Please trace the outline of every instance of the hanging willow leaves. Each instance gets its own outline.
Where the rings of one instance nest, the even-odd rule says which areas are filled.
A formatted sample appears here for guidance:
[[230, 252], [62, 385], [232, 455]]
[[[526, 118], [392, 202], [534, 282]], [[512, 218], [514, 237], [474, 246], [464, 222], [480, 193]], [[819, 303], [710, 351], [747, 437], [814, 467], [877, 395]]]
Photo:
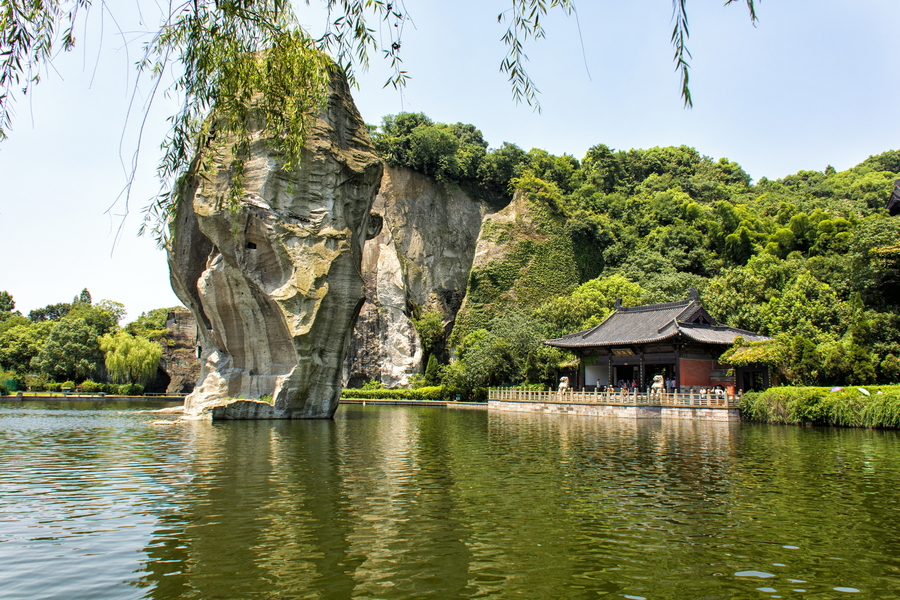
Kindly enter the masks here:
[[[676, 65], [676, 69], [680, 75], [681, 93], [685, 108], [689, 108], [693, 106], [689, 83], [689, 71], [690, 67], [688, 59], [692, 56], [687, 47], [687, 41], [689, 37], [689, 30], [686, 4], [688, 0], [673, 0], [673, 17], [674, 25], [671, 37], [671, 42], [675, 50], [673, 59]], [[758, 20], [755, 9], [755, 0], [743, 0], [747, 5], [752, 25], [756, 24]], [[725, 6], [741, 1], [739, 0], [725, 0]]]
[[498, 15], [498, 22], [502, 22], [508, 18], [510, 22], [509, 27], [501, 39], [508, 48], [506, 58], [501, 62], [500, 71], [507, 74], [511, 86], [513, 97], [516, 102], [524, 102], [540, 111], [540, 106], [537, 100], [538, 89], [524, 67], [528, 59], [524, 51], [524, 44], [530, 39], [538, 40], [544, 38], [546, 34], [540, 19], [547, 15], [549, 9], [560, 8], [568, 15], [574, 11], [574, 3], [570, 0], [513, 0], [511, 8]]
[[75, 40], [73, 29], [79, 10], [89, 6], [89, 0], [76, 0], [72, 2], [62, 2], [58, 0], [0, 0], [0, 140], [5, 139], [11, 126], [12, 110], [10, 102], [13, 92], [18, 87], [24, 96], [40, 79], [40, 67], [50, 59], [58, 42], [59, 28], [63, 27], [61, 45], [64, 50], [69, 50], [74, 46]]
[[[324, 104], [331, 69], [333, 64], [310, 37], [298, 27], [292, 27], [285, 11], [260, 28], [261, 19], [231, 19], [214, 10], [198, 11], [193, 9], [185, 12], [148, 47], [148, 55], [156, 58], [144, 66], [160, 74], [166, 69], [168, 57], [180, 48], [182, 73], [174, 88], [184, 99], [181, 109], [172, 119], [173, 126], [163, 146], [165, 151], [159, 170], [163, 191], [148, 209], [148, 217], [159, 240], [164, 242], [175, 204], [170, 190], [177, 180], [190, 169], [192, 161], [202, 147], [219, 140], [229, 145], [227, 151], [234, 160], [228, 205], [234, 209], [241, 196], [241, 164], [248, 156], [254, 130], [280, 150], [285, 169], [291, 170], [296, 164], [316, 109]], [[211, 168], [212, 164], [200, 164], [201, 174]]]
[[[172, 128], [163, 145], [165, 154], [159, 169], [162, 185], [161, 192], [148, 208], [146, 224], [164, 244], [175, 208], [173, 187], [188, 170], [199, 149], [214, 140], [227, 144], [235, 165], [228, 202], [233, 206], [241, 197], [240, 165], [250, 146], [251, 128], [281, 148], [286, 169], [294, 167], [313, 115], [325, 100], [330, 71], [336, 64], [354, 83], [354, 69], [368, 67], [370, 52], [381, 51], [393, 70], [386, 84], [403, 87], [409, 79], [400, 59], [403, 26], [408, 19], [404, 0], [319, 0], [328, 12], [328, 26], [322, 37], [314, 38], [300, 24], [289, 0], [190, 0], [170, 5], [155, 36], [147, 43], [139, 68], [154, 79], [153, 94], [159, 92], [163, 75], [171, 74], [176, 82], [164, 91], [182, 99], [180, 110], [171, 117]], [[4, 139], [11, 125], [13, 93], [20, 87], [24, 95], [39, 79], [40, 68], [51, 60], [56, 48], [71, 49], [75, 42], [72, 30], [80, 11], [90, 7], [90, 0], [0, 0], [0, 140]], [[546, 37], [543, 21], [551, 9], [559, 9], [569, 16], [575, 12], [575, 0], [510, 0], [510, 8], [500, 14], [497, 21], [510, 23], [502, 39], [508, 51], [499, 69], [508, 76], [514, 100], [539, 108], [537, 87], [526, 69], [525, 43]], [[686, 0], [673, 0], [673, 41], [676, 68], [681, 74], [681, 93], [686, 106], [691, 106], [687, 41], [689, 36]], [[390, 35], [382, 40], [372, 25], [385, 22]], [[752, 22], [756, 23], [755, 0], [745, 0]], [[727, 5], [741, 0], [725, 0]]]
[[[339, 67], [353, 83], [354, 65], [368, 66], [368, 53], [379, 47], [366, 18], [398, 22], [406, 17], [382, 0], [324, 0], [329, 14], [329, 26], [322, 38], [314, 39], [300, 26], [290, 4], [282, 0], [221, 0], [183, 4], [147, 46], [141, 68], [158, 78], [175, 64], [180, 71], [172, 90], [184, 100], [180, 111], [172, 118], [172, 130], [163, 145], [165, 152], [159, 171], [163, 189], [147, 210], [145, 225], [150, 225], [159, 244], [165, 245], [177, 205], [173, 189], [181, 177], [194, 167], [202, 177], [212, 169], [211, 152], [204, 154], [199, 149], [215, 144], [231, 158], [231, 186], [225, 202], [234, 211], [241, 201], [243, 163], [248, 157], [254, 137], [268, 141], [281, 155], [284, 170], [295, 168], [308, 132], [318, 109], [324, 105], [332, 70]], [[395, 61], [394, 86], [402, 86], [407, 78]], [[192, 164], [193, 158], [201, 154], [207, 163]], [[399, 39], [390, 44], [399, 49]]]

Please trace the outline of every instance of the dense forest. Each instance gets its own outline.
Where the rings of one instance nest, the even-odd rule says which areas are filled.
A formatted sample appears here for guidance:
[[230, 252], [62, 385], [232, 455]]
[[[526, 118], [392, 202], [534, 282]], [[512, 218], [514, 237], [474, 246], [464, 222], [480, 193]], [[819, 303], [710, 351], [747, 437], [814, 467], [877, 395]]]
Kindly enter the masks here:
[[147, 384], [152, 384], [158, 369], [163, 344], [169, 343], [166, 321], [170, 308], [161, 308], [142, 314], [133, 322], [120, 328], [119, 323], [125, 315], [125, 306], [107, 299], [94, 303], [89, 291], [85, 289], [70, 302], [60, 302], [30, 311], [27, 317], [16, 310], [13, 296], [6, 291], [0, 292], [0, 393], [6, 393], [6, 382], [13, 381], [34, 391], [46, 390], [57, 391], [64, 387], [74, 388], [79, 384], [84, 392], [92, 393], [99, 392], [130, 395], [143, 393]]
[[[371, 127], [375, 144], [387, 164], [408, 167], [466, 191], [495, 210], [512, 211], [515, 219], [486, 223], [481, 235], [504, 248], [498, 259], [472, 270], [464, 304], [448, 336], [436, 325], [437, 315], [419, 315], [415, 322], [430, 358], [423, 383], [443, 383], [447, 391], [479, 397], [487, 385], [550, 383], [560, 370], [576, 365], [575, 357], [541, 344], [541, 340], [585, 329], [603, 320], [619, 296], [628, 305], [682, 300], [691, 285], [699, 290], [703, 304], [723, 323], [772, 336], [774, 342], [735, 345], [724, 356], [731, 364], [764, 363], [771, 365], [785, 384], [897, 383], [900, 375], [900, 218], [890, 218], [885, 207], [900, 175], [900, 150], [874, 155], [849, 170], [802, 171], [775, 181], [763, 177], [754, 183], [740, 165], [725, 158], [714, 160], [687, 146], [616, 150], [598, 143], [579, 160], [569, 155], [555, 156], [537, 148], [527, 152], [509, 142], [492, 150], [474, 125], [435, 123], [423, 114], [404, 113], [384, 118], [380, 127]], [[435, 357], [453, 354], [458, 359], [441, 367]]]

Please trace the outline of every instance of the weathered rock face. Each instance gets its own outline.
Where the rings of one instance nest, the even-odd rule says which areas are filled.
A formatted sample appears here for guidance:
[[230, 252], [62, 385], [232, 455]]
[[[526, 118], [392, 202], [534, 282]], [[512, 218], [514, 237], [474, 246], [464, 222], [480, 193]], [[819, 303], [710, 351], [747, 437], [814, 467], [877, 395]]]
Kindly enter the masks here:
[[[336, 409], [341, 389], [341, 371], [354, 322], [364, 300], [364, 285], [360, 270], [363, 242], [380, 232], [381, 218], [369, 214], [383, 171], [343, 77], [335, 75], [328, 102], [308, 136], [299, 167], [285, 172], [278, 151], [265, 139], [255, 139], [244, 167], [243, 195], [237, 211], [230, 211], [225, 204], [233, 162], [224, 154], [215, 155], [216, 171], [209, 181], [196, 177], [182, 188], [169, 259], [173, 289], [198, 320], [201, 351], [201, 381], [185, 402], [186, 413], [221, 418], [330, 418]], [[274, 404], [251, 400], [271, 395]]]
[[200, 371], [200, 365], [196, 353], [198, 343], [197, 334], [197, 323], [192, 314], [186, 309], [179, 308], [169, 313], [166, 326], [171, 344], [164, 344], [161, 366], [169, 377], [169, 382], [165, 392], [171, 394], [185, 394], [192, 392], [198, 379]]
[[451, 325], [463, 300], [481, 226], [486, 208], [455, 187], [443, 185], [426, 176], [405, 168], [386, 168], [373, 209], [384, 216], [384, 227], [378, 236], [366, 244], [363, 256], [363, 271], [366, 284], [366, 300], [356, 325], [345, 369], [345, 380], [349, 387], [360, 387], [365, 381], [376, 380], [389, 387], [407, 385], [409, 376], [420, 372], [423, 357], [420, 342], [410, 318], [416, 309], [422, 311], [436, 310], [442, 313], [445, 325]]

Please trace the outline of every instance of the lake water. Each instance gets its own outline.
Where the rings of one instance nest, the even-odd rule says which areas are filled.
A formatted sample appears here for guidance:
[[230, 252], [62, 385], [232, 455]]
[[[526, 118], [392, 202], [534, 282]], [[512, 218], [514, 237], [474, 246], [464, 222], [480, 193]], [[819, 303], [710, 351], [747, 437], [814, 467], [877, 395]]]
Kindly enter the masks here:
[[86, 599], [505, 598], [749, 599], [766, 598], [900, 598], [900, 436], [893, 432], [698, 422], [638, 421], [569, 416], [410, 407], [341, 406], [334, 421], [187, 423], [134, 410], [134, 405], [0, 403], [0, 599]]

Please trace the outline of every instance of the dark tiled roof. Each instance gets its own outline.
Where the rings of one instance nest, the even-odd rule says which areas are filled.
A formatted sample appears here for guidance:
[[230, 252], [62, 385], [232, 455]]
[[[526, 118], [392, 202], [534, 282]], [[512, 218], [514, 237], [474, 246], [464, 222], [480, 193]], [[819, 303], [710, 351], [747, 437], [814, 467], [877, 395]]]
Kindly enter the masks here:
[[580, 348], [650, 343], [663, 341], [681, 335], [699, 342], [726, 345], [732, 344], [737, 337], [742, 336], [748, 341], [759, 341], [771, 339], [751, 332], [708, 322], [712, 320], [697, 300], [686, 300], [677, 302], [631, 307], [619, 307], [600, 324], [588, 330], [545, 341], [549, 345], [564, 348]]
[[891, 196], [888, 201], [887, 206], [890, 215], [893, 216], [900, 214], [900, 180], [895, 180], [895, 188]]
[[679, 328], [682, 334], [696, 341], [716, 344], [731, 345], [737, 337], [743, 337], [745, 341], [761, 341], [770, 340], [771, 338], [748, 331], [721, 325], [712, 326], [706, 325], [679, 324]]

